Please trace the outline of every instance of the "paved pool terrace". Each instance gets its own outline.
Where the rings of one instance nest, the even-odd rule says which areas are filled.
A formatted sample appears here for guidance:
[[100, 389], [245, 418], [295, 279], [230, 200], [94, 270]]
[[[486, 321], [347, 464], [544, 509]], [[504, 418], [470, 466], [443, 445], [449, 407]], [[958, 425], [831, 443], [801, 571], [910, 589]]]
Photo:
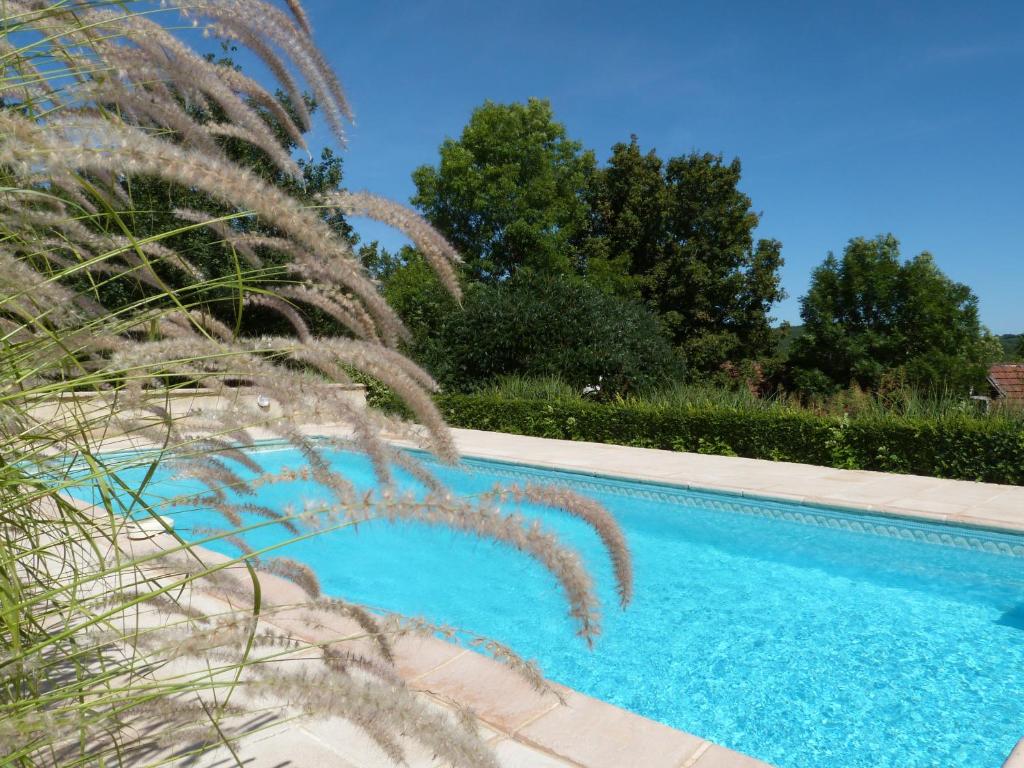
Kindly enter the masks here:
[[[1024, 532], [1024, 487], [1018, 487], [861, 471], [840, 470], [799, 464], [693, 454], [455, 429], [454, 435], [462, 456], [603, 476], [611, 476], [814, 506], [824, 506], [1005, 531]], [[766, 763], [554, 684], [558, 693], [538, 694], [521, 678], [489, 658], [433, 637], [401, 640], [396, 652], [399, 673], [416, 692], [437, 707], [468, 706], [477, 714], [480, 730], [506, 768], [766, 768]], [[260, 768], [295, 766], [374, 768], [392, 765], [371, 740], [355, 728], [334, 720], [324, 723], [290, 721], [279, 728], [270, 728], [241, 743], [245, 765]], [[339, 617], [323, 615], [314, 621], [284, 612], [271, 612], [270, 621], [314, 641], [352, 631]], [[295, 585], [268, 575], [262, 579], [264, 600], [285, 607], [298, 601]], [[408, 764], [416, 768], [441, 768], [431, 755], [412, 753]], [[1024, 740], [1007, 759], [1004, 768], [1024, 768]], [[227, 765], [224, 755], [212, 754], [198, 761], [197, 766]], [[159, 536], [152, 541], [131, 546], [159, 546]], [[333, 430], [309, 429], [314, 434]]]

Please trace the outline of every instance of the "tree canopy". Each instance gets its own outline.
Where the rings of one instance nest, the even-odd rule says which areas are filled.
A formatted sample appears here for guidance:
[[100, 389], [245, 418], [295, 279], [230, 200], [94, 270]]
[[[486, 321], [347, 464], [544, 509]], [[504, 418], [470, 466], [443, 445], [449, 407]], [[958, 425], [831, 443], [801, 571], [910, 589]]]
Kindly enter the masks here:
[[[161, 241], [196, 265], [209, 280], [196, 304], [247, 336], [288, 330], [291, 326], [281, 314], [255, 304], [245, 305], [240, 299], [237, 276], [243, 270], [249, 283], [269, 286], [284, 281], [295, 282], [284, 267], [293, 257], [273, 248], [261, 247], [262, 267], [258, 270], [240, 258], [236, 249], [224, 241], [223, 234], [274, 236], [274, 230], [250, 216], [227, 219], [221, 232], [199, 226], [187, 216], [187, 211], [203, 211], [206, 219], [237, 214], [232, 207], [197, 188], [178, 184], [157, 176], [136, 174], [126, 180], [133, 204], [130, 227], [138, 239], [178, 231]], [[313, 205], [320, 194], [339, 189], [343, 173], [343, 159], [328, 147], [316, 158], [298, 159], [301, 179], [287, 175], [264, 149], [238, 136], [226, 135], [215, 140], [225, 157], [303, 203]], [[300, 146], [282, 124], [279, 115], [287, 114], [295, 124], [301, 123], [296, 106], [288, 95], [279, 90], [273, 95], [281, 109], [278, 114], [250, 98], [247, 102], [257, 116], [265, 122], [284, 154], [292, 155]], [[95, 290], [103, 305], [112, 308], [122, 307], [154, 291], [153, 286], [121, 280], [106, 282]], [[189, 105], [183, 96], [178, 97], [192, 119], [200, 124], [229, 122], [219, 104]], [[333, 231], [355, 248], [360, 240], [341, 212], [324, 211], [323, 218]], [[314, 306], [303, 306], [297, 311], [314, 330], [341, 330]], [[163, 264], [156, 267], [166, 285], [183, 286], [184, 276]], [[206, 59], [241, 73], [241, 69], [228, 55], [236, 49], [224, 43], [224, 56], [216, 59], [209, 53]], [[318, 110], [315, 100], [307, 94], [303, 96], [303, 112], [313, 114]]]
[[927, 251], [905, 262], [901, 261], [898, 240], [890, 234], [868, 239], [860, 237], [850, 240], [840, 259], [831, 254], [813, 273], [811, 287], [800, 303], [805, 332], [792, 343], [791, 358], [797, 384], [806, 390], [823, 390], [855, 384], [866, 389], [878, 389], [889, 376], [916, 386], [931, 389], [946, 388], [959, 391], [983, 381], [987, 365], [999, 356], [998, 342], [980, 325], [977, 298], [967, 286], [953, 281], [939, 269]]
[[777, 240], [754, 240], [753, 233], [760, 220], [747, 195], [740, 191], [741, 165], [738, 158], [726, 164], [720, 154], [694, 153], [662, 161], [653, 150], [643, 154], [634, 135], [629, 144], [615, 144], [607, 166], [598, 173], [590, 196], [594, 220], [588, 250], [595, 279], [641, 295], [660, 316], [670, 337], [683, 351], [693, 368], [711, 371], [727, 360], [753, 359], [770, 354], [776, 345], [769, 314], [772, 305], [783, 297], [778, 271], [782, 264], [781, 245]]
[[[547, 101], [532, 99], [526, 103], [499, 104], [488, 101], [474, 110], [460, 137], [441, 144], [438, 164], [416, 168], [414, 203], [464, 256], [466, 285], [529, 285], [543, 292], [562, 288], [583, 301], [580, 286], [643, 305], [657, 321], [659, 335], [677, 348], [691, 377], [750, 367], [761, 372], [778, 370], [785, 329], [773, 328], [772, 306], [786, 295], [781, 287], [782, 244], [776, 239], [754, 237], [762, 219], [743, 190], [741, 160], [703, 151], [662, 158], [654, 149], [643, 151], [636, 136], [614, 145], [606, 164], [598, 167], [594, 153], [570, 137]], [[789, 349], [789, 384], [804, 391], [826, 391], [854, 384], [872, 390], [893, 379], [929, 389], [961, 389], [981, 381], [986, 364], [996, 356], [993, 338], [979, 323], [977, 301], [970, 289], [947, 278], [927, 252], [903, 263], [895, 237], [851, 240], [841, 259], [831, 255], [815, 272], [810, 292], [802, 299], [803, 334]], [[407, 253], [397, 261], [374, 264], [411, 323], [418, 350], [431, 349], [435, 364], [444, 354], [431, 330], [453, 304], [428, 286], [431, 275]], [[506, 320], [518, 327], [510, 302], [524, 301], [517, 311], [524, 317], [538, 310], [528, 293], [510, 289], [489, 296], [509, 311]], [[552, 345], [562, 340], [540, 330]], [[552, 329], [569, 327], [553, 320]]]
[[412, 201], [464, 256], [471, 281], [500, 282], [522, 270], [545, 276], [579, 274], [601, 291], [641, 300], [656, 313], [667, 334], [697, 370], [714, 370], [724, 362], [770, 356], [776, 345], [769, 314], [772, 304], [783, 297], [778, 272], [782, 262], [780, 242], [752, 237], [759, 220], [749, 197], [738, 189], [742, 170], [738, 158], [726, 163], [720, 155], [697, 153], [662, 160], [653, 150], [643, 154], [636, 137], [614, 146], [606, 167], [597, 168], [593, 152], [569, 138], [547, 102], [533, 99], [525, 104], [496, 104], [489, 101], [474, 111], [459, 140], [447, 139], [441, 146], [438, 166], [420, 166], [412, 175], [418, 191]]
[[532, 98], [527, 103], [499, 104], [488, 101], [474, 110], [459, 140], [448, 139], [441, 145], [439, 165], [418, 167], [412, 175], [418, 191], [411, 200], [461, 253], [474, 280], [501, 281], [523, 268], [543, 274], [566, 274], [576, 270], [576, 245], [587, 224], [588, 213], [583, 194], [596, 167], [593, 152], [585, 151], [580, 143], [569, 139], [564, 125], [555, 121], [550, 103]]

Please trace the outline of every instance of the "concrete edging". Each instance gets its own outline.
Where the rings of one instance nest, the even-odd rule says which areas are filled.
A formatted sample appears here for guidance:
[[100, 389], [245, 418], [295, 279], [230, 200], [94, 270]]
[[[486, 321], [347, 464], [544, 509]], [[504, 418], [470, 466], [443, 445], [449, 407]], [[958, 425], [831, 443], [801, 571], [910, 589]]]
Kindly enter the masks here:
[[1024, 533], [1024, 487], [857, 470], [846, 470], [785, 462], [683, 453], [653, 449], [454, 429], [456, 444], [465, 457], [587, 474], [594, 476], [654, 483], [692, 490], [738, 495], [744, 498], [888, 516], [1013, 533]]

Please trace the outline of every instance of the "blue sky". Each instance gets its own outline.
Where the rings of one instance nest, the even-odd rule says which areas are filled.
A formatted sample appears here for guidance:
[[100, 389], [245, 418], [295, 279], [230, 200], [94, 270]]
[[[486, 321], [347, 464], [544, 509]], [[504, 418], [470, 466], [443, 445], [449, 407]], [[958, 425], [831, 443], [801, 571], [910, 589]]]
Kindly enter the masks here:
[[[853, 236], [892, 232], [901, 240], [905, 257], [928, 249], [951, 278], [970, 284], [979, 296], [983, 321], [996, 333], [1024, 331], [1024, 4], [1017, 2], [632, 2], [402, 2], [340, 3], [335, 0], [308, 0], [317, 41], [341, 76], [358, 117], [345, 156], [347, 184], [407, 201], [414, 189], [409, 174], [417, 165], [436, 162], [438, 146], [446, 136], [458, 136], [472, 109], [486, 99], [502, 101], [548, 98], [569, 133], [606, 159], [611, 145], [636, 133], [644, 149], [655, 147], [663, 157], [699, 149], [742, 158], [744, 189], [763, 216], [758, 235], [783, 241], [783, 283], [790, 297], [775, 308], [777, 318], [798, 322], [798, 297], [805, 291], [811, 269]], [[381, 237], [380, 229], [363, 227], [365, 236]]]

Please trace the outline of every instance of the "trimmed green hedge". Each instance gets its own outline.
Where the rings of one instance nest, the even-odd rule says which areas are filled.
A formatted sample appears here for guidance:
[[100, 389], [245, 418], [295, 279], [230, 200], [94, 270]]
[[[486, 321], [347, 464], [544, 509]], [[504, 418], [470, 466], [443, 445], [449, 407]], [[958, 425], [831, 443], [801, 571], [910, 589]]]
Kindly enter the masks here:
[[636, 402], [618, 403], [529, 401], [477, 395], [444, 395], [437, 400], [450, 426], [535, 436], [794, 462], [850, 469], [862, 469], [1018, 485], [1024, 485], [1024, 425], [1019, 420], [962, 416], [926, 419], [891, 416], [848, 419], [785, 408], [742, 409], [720, 408], [664, 408]]

